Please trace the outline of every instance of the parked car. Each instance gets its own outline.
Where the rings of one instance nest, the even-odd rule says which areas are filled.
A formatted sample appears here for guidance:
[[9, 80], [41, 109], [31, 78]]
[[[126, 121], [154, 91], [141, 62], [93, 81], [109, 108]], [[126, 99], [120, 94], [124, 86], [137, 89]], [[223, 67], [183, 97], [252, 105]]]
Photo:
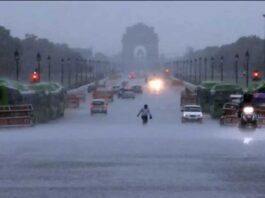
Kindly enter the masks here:
[[108, 104], [106, 100], [104, 99], [93, 99], [90, 105], [90, 109], [91, 115], [95, 113], [103, 113], [107, 114], [108, 106]]
[[181, 119], [182, 123], [189, 121], [196, 121], [202, 123], [203, 119], [203, 115], [202, 111], [201, 106], [197, 105], [184, 105], [181, 111], [182, 111], [182, 117]]
[[127, 99], [134, 99], [135, 97], [135, 95], [133, 91], [125, 91], [121, 93], [120, 98]]
[[135, 85], [131, 87], [133, 88], [132, 89], [134, 93], [143, 93], [142, 86], [140, 85]]

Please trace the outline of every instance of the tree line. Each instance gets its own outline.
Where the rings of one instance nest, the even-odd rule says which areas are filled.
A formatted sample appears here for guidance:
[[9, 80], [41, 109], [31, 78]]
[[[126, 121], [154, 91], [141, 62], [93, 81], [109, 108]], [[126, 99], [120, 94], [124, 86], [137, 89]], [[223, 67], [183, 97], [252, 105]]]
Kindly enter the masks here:
[[[82, 56], [81, 50], [72, 49], [66, 44], [62, 44], [54, 43], [48, 40], [49, 39], [39, 38], [35, 35], [31, 34], [26, 34], [24, 39], [15, 38], [11, 35], [9, 30], [2, 26], [0, 26], [0, 73], [1, 77], [7, 77], [11, 79], [15, 79], [16, 75], [16, 61], [14, 55], [15, 50], [18, 52], [20, 79], [27, 81], [29, 78], [31, 73], [36, 69], [38, 64], [37, 57], [36, 57], [38, 52], [40, 55], [40, 61], [41, 69], [43, 76], [47, 76], [48, 70], [48, 61], [50, 61], [51, 66], [51, 72], [58, 81], [59, 73], [61, 68], [62, 58], [66, 62], [72, 60], [71, 65], [75, 66], [77, 60], [82, 60], [89, 57]], [[88, 55], [90, 53], [86, 51]]]
[[[248, 59], [249, 73], [255, 70], [259, 70], [265, 78], [264, 52], [264, 40], [256, 36], [245, 36], [240, 38], [236, 41], [230, 44], [219, 46], [213, 46], [198, 50], [193, 50], [193, 48], [189, 48], [183, 56], [172, 62], [171, 61], [171, 66], [176, 67], [177, 64], [186, 67], [192, 66], [197, 67], [201, 64], [202, 67], [208, 67], [209, 72], [211, 65], [214, 65], [214, 72], [216, 76], [217, 80], [219, 80], [221, 69], [221, 65], [223, 68], [224, 81], [233, 81], [235, 74], [235, 63], [238, 67], [238, 73], [239, 77], [243, 77], [246, 71], [247, 61], [247, 54], [249, 55]], [[195, 75], [193, 74], [189, 74], [187, 71], [187, 75]], [[208, 72], [208, 80], [210, 75]]]

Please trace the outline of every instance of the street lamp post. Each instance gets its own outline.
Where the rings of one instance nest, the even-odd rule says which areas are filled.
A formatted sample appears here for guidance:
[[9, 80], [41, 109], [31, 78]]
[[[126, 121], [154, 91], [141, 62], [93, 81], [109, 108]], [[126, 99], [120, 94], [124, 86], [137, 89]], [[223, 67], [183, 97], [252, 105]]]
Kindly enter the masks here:
[[71, 58], [69, 58], [67, 59], [67, 63], [68, 77], [68, 87], [71, 87]]
[[223, 80], [223, 66], [224, 58], [222, 55], [220, 58], [220, 77], [221, 83]]
[[38, 71], [40, 79], [41, 79], [41, 69], [40, 65], [41, 57], [40, 53], [38, 52], [36, 56], [36, 57], [38, 64]]
[[48, 62], [48, 79], [50, 83], [51, 80], [51, 58], [49, 54], [47, 58]]
[[[264, 40], [263, 44], [264, 42], [263, 46], [264, 44], [263, 49], [263, 66], [264, 70], [263, 77], [264, 75], [263, 79], [265, 76], [265, 22], [264, 24]], [[265, 14], [261, 15], [265, 18]]]
[[190, 60], [190, 75], [189, 73], [190, 78], [189, 79], [191, 83], [192, 81], [192, 60]]
[[181, 68], [182, 72], [181, 70], [182, 78], [183, 81], [185, 78], [185, 71], [184, 73], [185, 69], [185, 60], [182, 60], [182, 70]]
[[204, 61], [204, 80], [207, 80], [207, 59], [205, 56]]
[[83, 83], [83, 59], [81, 59], [80, 62], [81, 63], [80, 66], [80, 74], [81, 74], [80, 78], [80, 82]]
[[246, 62], [246, 88], [248, 88], [249, 82], [249, 60], [250, 56], [248, 51], [247, 50], [245, 54]]
[[176, 61], [176, 70], [177, 78], [181, 77], [179, 75], [180, 72], [179, 71], [179, 61]]
[[183, 81], [183, 75], [184, 77], [183, 73], [184, 65], [184, 60], [181, 60], [181, 64], [180, 69], [181, 67], [180, 72], [181, 78]]
[[189, 62], [190, 61], [186, 60], [186, 71], [185, 69], [186, 73], [185, 71], [186, 75], [186, 81], [190, 80], [189, 79]]
[[63, 86], [64, 82], [64, 60], [62, 57], [61, 62], [61, 83]]
[[194, 75], [195, 75], [194, 79], [195, 85], [197, 82], [197, 60], [195, 57], [194, 64], [195, 62], [194, 66], [195, 70], [194, 68]]
[[95, 79], [95, 75], [94, 66], [94, 61], [93, 60], [89, 60], [90, 64], [90, 70], [91, 74], [90, 75], [94, 82]]
[[199, 57], [199, 83], [201, 83], [202, 76], [202, 72], [201, 63], [202, 59], [203, 58]]
[[237, 54], [235, 54], [235, 83], [238, 84], [238, 67], [239, 55]]
[[86, 74], [86, 83], [88, 83], [88, 63], [86, 62], [88, 62], [85, 58], [85, 62]]
[[211, 79], [213, 82], [214, 78], [214, 65], [215, 61], [214, 57], [211, 57]]
[[78, 58], [75, 58], [75, 83], [77, 86], [78, 82], [78, 75], [79, 69], [78, 62]]
[[14, 56], [16, 64], [16, 80], [19, 81], [19, 53], [17, 49], [14, 53]]

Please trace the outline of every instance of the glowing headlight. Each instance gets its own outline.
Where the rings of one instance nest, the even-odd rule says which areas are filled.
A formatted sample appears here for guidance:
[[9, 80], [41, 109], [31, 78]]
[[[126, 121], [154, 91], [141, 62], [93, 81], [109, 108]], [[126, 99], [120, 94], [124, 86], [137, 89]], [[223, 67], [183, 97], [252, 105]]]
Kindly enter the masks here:
[[155, 80], [151, 80], [149, 83], [150, 88], [156, 91], [160, 91], [163, 87], [163, 83], [162, 80], [158, 79], [153, 79]]
[[253, 114], [254, 110], [254, 108], [249, 106], [250, 107], [245, 107], [243, 108], [243, 112], [246, 114]]

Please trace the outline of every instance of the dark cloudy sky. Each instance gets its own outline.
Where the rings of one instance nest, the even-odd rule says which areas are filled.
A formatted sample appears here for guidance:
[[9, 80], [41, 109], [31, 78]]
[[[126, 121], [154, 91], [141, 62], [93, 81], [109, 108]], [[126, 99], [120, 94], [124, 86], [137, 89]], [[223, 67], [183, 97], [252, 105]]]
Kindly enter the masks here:
[[72, 47], [82, 47], [86, 48], [93, 47], [94, 51], [100, 51], [109, 55], [113, 55], [120, 52], [121, 48], [121, 38], [127, 26], [131, 26], [138, 22], [142, 22], [154, 27], [159, 36], [160, 53], [170, 57], [176, 56], [184, 52], [187, 46], [191, 46], [196, 49], [203, 48], [210, 45], [219, 45], [234, 42], [241, 36], [253, 35], [257, 35], [263, 38], [265, 25], [265, 20], [262, 16], [265, 12], [265, 2], [248, 2], [244, 1], [228, 2], [193, 1], [183, 2], [178, 1], [174, 2], [133, 1], [123, 2], [119, 1], [113, 2], [53, 2], [49, 1], [31, 2], [0, 2], [0, 24], [11, 30], [11, 35], [23, 38], [26, 33], [32, 33], [40, 37], [49, 39], [55, 42], [66, 43]]

